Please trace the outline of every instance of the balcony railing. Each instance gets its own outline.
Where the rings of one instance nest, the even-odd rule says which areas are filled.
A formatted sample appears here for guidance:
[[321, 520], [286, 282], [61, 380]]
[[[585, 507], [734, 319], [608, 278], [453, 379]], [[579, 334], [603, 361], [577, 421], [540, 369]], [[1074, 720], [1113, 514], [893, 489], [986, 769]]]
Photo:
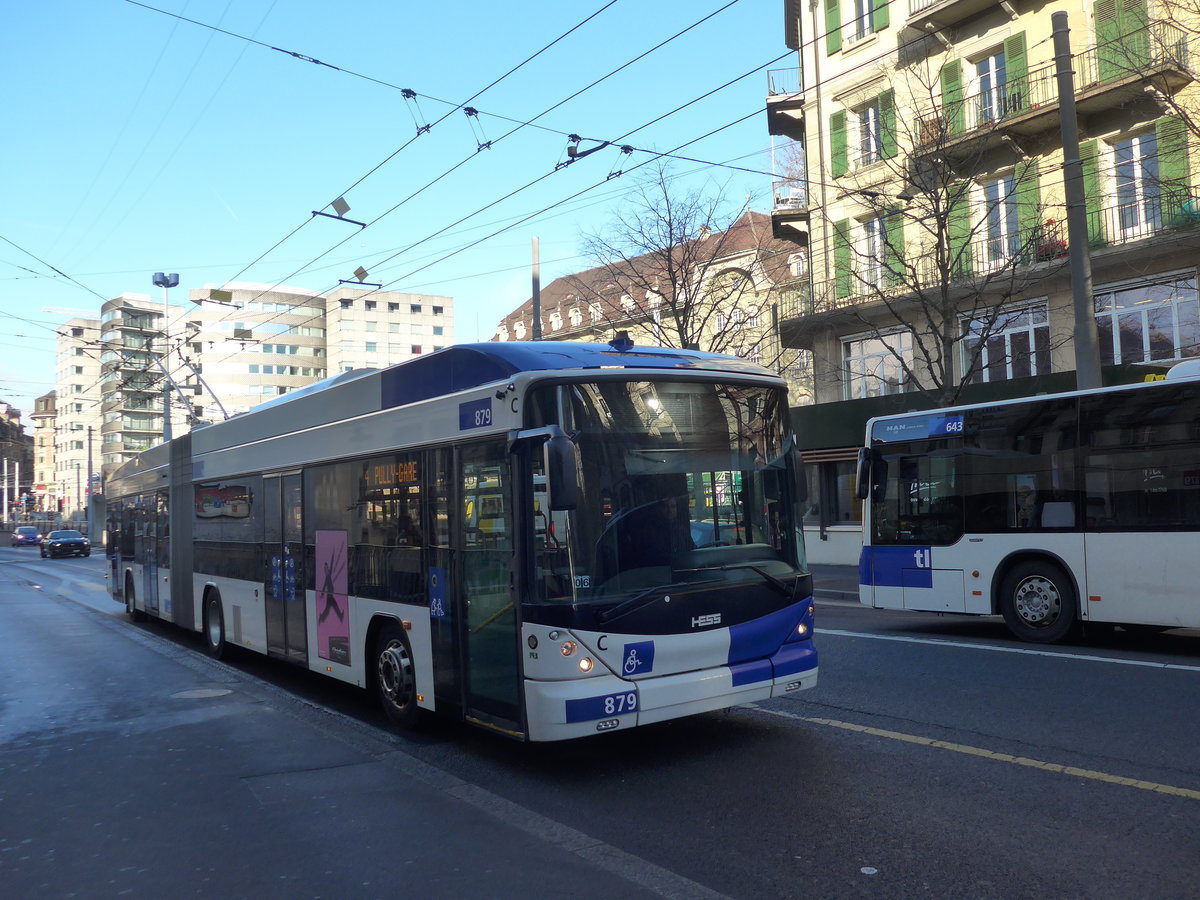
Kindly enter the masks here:
[[[1049, 112], [1059, 102], [1056, 69], [1052, 63], [1032, 69], [1023, 77], [942, 105], [940, 110], [917, 116], [916, 145], [921, 149], [945, 146], [1040, 111]], [[1155, 22], [1116, 41], [1087, 48], [1074, 56], [1076, 94], [1095, 91], [1129, 78], [1140, 78], [1166, 71], [1190, 73], [1188, 35], [1170, 23]], [[1052, 117], [1046, 117], [1047, 128], [1058, 122]]]
[[768, 96], [776, 96], [802, 93], [803, 89], [801, 70], [797, 67], [783, 69], [769, 70], [767, 74], [768, 78]]
[[[977, 235], [975, 239], [953, 248], [941, 267], [932, 254], [889, 267], [876, 259], [860, 259], [854, 267], [825, 282], [796, 282], [780, 290], [780, 316], [785, 319], [827, 313], [871, 302], [941, 289], [942, 284], [986, 291], [989, 283], [1009, 285], [1011, 281], [1038, 277], [1036, 266], [1066, 266], [1069, 249], [1062, 210], [1046, 209], [1054, 217], [1033, 228], [996, 235]], [[1087, 241], [1093, 253], [1138, 242], [1194, 232], [1200, 238], [1200, 196], [1191, 191], [1150, 188], [1137, 202], [1115, 203], [1087, 212]]]
[[773, 183], [774, 211], [782, 213], [791, 212], [807, 211], [809, 207], [807, 184], [793, 180], [782, 180]]

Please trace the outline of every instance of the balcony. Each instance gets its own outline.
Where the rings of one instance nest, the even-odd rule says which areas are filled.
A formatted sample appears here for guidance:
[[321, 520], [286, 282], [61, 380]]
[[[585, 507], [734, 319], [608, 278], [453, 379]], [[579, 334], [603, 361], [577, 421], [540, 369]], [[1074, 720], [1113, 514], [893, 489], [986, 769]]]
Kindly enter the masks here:
[[796, 141], [804, 141], [804, 121], [803, 108], [804, 98], [801, 72], [799, 68], [768, 71], [768, 95], [767, 102], [768, 132], [773, 135], [784, 136]]
[[810, 215], [807, 185], [801, 181], [788, 179], [774, 182], [773, 193], [772, 223], [774, 236], [783, 239], [796, 239], [798, 233], [807, 234]]
[[[940, 154], [955, 157], [985, 152], [1014, 137], [1029, 137], [1060, 128], [1058, 85], [1055, 65], [1050, 63], [1029, 71], [1024, 77], [947, 104], [935, 112], [917, 116], [914, 140], [916, 155]], [[1188, 34], [1166, 22], [1156, 22], [1115, 42], [1093, 46], [1074, 55], [1076, 105], [1078, 115], [1084, 116], [1122, 105], [1145, 95], [1148, 87], [1170, 92], [1177, 91], [1195, 79], [1189, 61]]]
[[958, 24], [989, 9], [1008, 4], [994, 0], [909, 0], [907, 27], [924, 32], [931, 25], [935, 28], [944, 28]]
[[[931, 295], [945, 284], [961, 295], [1013, 295], [1045, 278], [1067, 270], [1069, 252], [1063, 209], [1044, 208], [1045, 221], [1035, 228], [990, 238], [977, 233], [974, 240], [964, 243], [949, 256], [945, 280], [934, 256], [910, 259], [902, 272], [895, 275], [877, 260], [862, 260], [856, 268], [826, 282], [799, 282], [782, 290], [779, 303], [780, 321], [791, 346], [802, 346], [820, 317], [872, 303], [915, 298], [919, 291]], [[1095, 268], [1107, 264], [1125, 267], [1133, 256], [1143, 257], [1150, 251], [1179, 254], [1182, 240], [1190, 247], [1200, 246], [1200, 196], [1196, 192], [1175, 190], [1143, 197], [1135, 203], [1119, 203], [1109, 197], [1109, 204], [1087, 213], [1087, 239]]]

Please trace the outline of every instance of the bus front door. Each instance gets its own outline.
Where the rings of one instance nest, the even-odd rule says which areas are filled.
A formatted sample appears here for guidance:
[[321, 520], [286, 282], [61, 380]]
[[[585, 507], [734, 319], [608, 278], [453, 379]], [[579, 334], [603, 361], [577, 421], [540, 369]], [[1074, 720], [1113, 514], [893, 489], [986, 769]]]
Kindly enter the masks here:
[[307, 638], [303, 568], [303, 516], [301, 475], [297, 473], [278, 476], [266, 476], [263, 481], [265, 528], [265, 599], [268, 655], [300, 664], [307, 663]]
[[[521, 681], [518, 648], [518, 623], [510, 579], [513, 549], [511, 462], [504, 442], [490, 442], [461, 449], [460, 456], [463, 513], [458, 556], [463, 605], [463, 635], [465, 675], [465, 711], [468, 719], [508, 733], [521, 733], [520, 700]], [[486, 501], [488, 516], [480, 515]], [[488, 527], [481, 527], [485, 517]]]

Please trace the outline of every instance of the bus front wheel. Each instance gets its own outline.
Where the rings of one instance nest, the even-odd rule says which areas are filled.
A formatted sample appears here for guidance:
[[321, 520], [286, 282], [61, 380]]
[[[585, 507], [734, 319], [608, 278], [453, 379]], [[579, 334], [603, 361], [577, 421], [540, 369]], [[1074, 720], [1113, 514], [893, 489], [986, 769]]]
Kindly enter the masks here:
[[1047, 562], [1027, 561], [1016, 565], [1006, 574], [1001, 587], [1000, 606], [1005, 623], [1013, 634], [1020, 640], [1037, 643], [1054, 643], [1062, 640], [1071, 633], [1077, 622], [1077, 607], [1074, 589], [1068, 576], [1059, 566]]
[[204, 604], [204, 632], [206, 649], [210, 656], [216, 659], [222, 658], [226, 649], [226, 640], [221, 599], [219, 592], [214, 589], [206, 594]]
[[377, 693], [386, 714], [391, 721], [404, 728], [412, 728], [417, 722], [419, 711], [416, 694], [414, 666], [406, 635], [399, 625], [390, 622], [381, 629], [377, 638], [374, 651], [375, 669], [374, 681]]

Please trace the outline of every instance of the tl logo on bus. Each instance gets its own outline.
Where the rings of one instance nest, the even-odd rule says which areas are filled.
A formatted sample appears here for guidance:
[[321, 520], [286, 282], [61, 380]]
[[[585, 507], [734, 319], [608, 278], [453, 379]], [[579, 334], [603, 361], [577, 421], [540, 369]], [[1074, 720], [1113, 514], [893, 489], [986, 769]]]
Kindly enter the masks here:
[[931, 568], [931, 549], [927, 548], [922, 548], [914, 551], [913, 555], [915, 568]]

